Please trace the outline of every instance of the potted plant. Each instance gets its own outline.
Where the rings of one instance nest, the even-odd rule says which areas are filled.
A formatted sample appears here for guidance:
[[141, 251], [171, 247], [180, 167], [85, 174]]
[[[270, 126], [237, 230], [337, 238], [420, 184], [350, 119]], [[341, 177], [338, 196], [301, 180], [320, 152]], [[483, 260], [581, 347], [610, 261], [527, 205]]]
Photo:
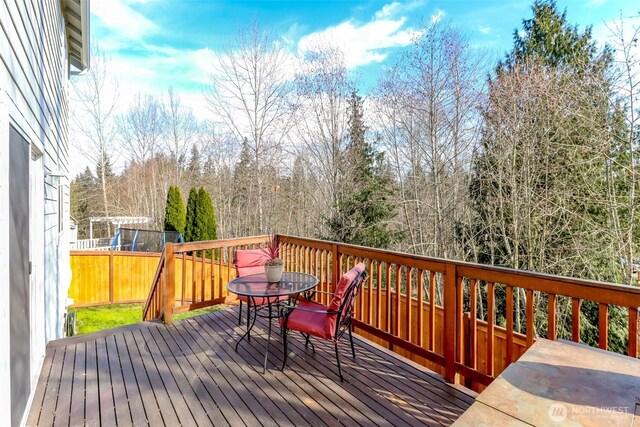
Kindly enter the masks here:
[[284, 268], [284, 261], [279, 258], [280, 250], [282, 243], [279, 238], [275, 233], [269, 233], [265, 249], [265, 252], [268, 258], [264, 265], [266, 278], [268, 282], [280, 282]]

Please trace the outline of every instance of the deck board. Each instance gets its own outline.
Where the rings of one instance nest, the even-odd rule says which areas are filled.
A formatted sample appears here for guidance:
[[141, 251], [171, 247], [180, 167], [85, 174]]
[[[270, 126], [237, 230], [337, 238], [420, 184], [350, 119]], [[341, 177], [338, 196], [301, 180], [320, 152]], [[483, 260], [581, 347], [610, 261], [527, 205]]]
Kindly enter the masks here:
[[450, 425], [473, 403], [474, 398], [460, 389], [445, 383], [439, 376], [368, 341], [354, 336], [357, 358], [352, 360], [348, 339], [339, 343], [345, 382], [338, 379], [333, 344], [314, 340], [315, 353], [295, 334], [291, 335], [287, 365], [284, 371], [279, 370], [284, 356], [278, 328], [274, 328], [266, 373], [261, 373], [266, 343], [266, 320], [259, 320], [249, 343], [243, 342], [236, 353], [234, 347], [245, 326], [237, 326], [237, 309], [229, 309], [180, 321], [168, 326], [149, 322], [134, 326], [57, 341], [49, 346], [28, 419], [28, 425], [115, 425], [176, 425], [289, 426]]

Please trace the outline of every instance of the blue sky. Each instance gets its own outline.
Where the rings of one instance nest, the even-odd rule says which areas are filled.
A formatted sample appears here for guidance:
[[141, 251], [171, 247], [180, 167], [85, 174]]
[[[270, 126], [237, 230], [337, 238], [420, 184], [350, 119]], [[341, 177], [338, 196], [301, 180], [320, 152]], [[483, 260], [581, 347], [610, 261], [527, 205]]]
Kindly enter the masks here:
[[[194, 106], [200, 105], [198, 99], [207, 83], [207, 74], [213, 59], [225, 49], [240, 27], [246, 27], [255, 19], [276, 38], [284, 42], [294, 51], [315, 38], [330, 40], [346, 50], [348, 65], [365, 93], [374, 82], [379, 72], [393, 61], [394, 54], [408, 45], [413, 31], [432, 19], [440, 19], [459, 27], [468, 35], [471, 44], [498, 59], [512, 46], [512, 34], [523, 18], [531, 16], [532, 1], [459, 1], [408, 0], [366, 1], [290, 1], [120, 0], [94, 0], [91, 4], [91, 36], [112, 59], [112, 71], [118, 76], [124, 101], [134, 91], [162, 93], [170, 85]], [[559, 8], [567, 10], [568, 20], [580, 26], [593, 25], [595, 37], [604, 38], [607, 32], [604, 24], [620, 16], [638, 15], [640, 5], [633, 6], [634, 1], [614, 0], [558, 1]]]

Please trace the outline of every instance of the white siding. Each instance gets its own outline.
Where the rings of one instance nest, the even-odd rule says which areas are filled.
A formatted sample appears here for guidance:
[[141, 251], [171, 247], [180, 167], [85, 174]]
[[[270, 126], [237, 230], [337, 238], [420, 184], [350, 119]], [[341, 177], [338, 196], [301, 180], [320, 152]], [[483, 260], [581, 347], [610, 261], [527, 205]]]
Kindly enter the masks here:
[[[4, 118], [0, 107], [0, 156], [6, 156], [9, 123], [16, 129], [41, 153], [45, 170], [68, 173], [68, 96], [69, 88], [64, 17], [59, 0], [2, 0], [0, 4], [0, 93], [0, 104], [4, 104], [5, 111]], [[45, 179], [42, 211], [36, 214], [43, 216], [44, 267], [40, 275], [44, 281], [44, 325], [31, 325], [44, 330], [44, 341], [62, 337], [63, 321], [69, 282], [68, 240], [69, 226], [69, 179]], [[0, 425], [9, 425], [10, 419], [8, 384], [8, 351], [5, 347], [0, 352]], [[0, 219], [0, 260], [6, 259], [10, 244], [7, 240], [6, 220]], [[6, 188], [6, 170], [1, 170], [0, 175], [0, 218], [4, 215], [3, 205], [8, 203], [8, 192]], [[64, 203], [64, 223], [63, 232], [59, 234], [58, 217], [58, 185], [63, 185]], [[0, 298], [0, 328], [7, 328], [8, 298]], [[32, 354], [32, 380], [37, 377], [44, 354]], [[0, 261], [0, 282], [7, 283], [8, 273]], [[6, 331], [0, 330], [0, 338], [4, 338]], [[0, 161], [0, 167], [5, 168], [5, 162]], [[38, 352], [43, 353], [41, 345]]]

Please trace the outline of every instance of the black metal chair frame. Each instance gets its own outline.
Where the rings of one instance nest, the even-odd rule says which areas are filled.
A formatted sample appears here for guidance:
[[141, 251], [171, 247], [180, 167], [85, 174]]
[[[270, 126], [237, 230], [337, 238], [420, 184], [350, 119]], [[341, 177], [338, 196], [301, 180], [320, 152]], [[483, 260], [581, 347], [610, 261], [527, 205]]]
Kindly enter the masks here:
[[[341, 337], [348, 331], [353, 358], [355, 359], [356, 357], [352, 334], [352, 318], [355, 301], [362, 285], [367, 276], [366, 271], [361, 271], [348, 287], [343, 300], [338, 310], [328, 310], [312, 309], [295, 305], [286, 305], [282, 307], [281, 314], [284, 319], [282, 331], [284, 346], [284, 354], [282, 368], [283, 371], [287, 361], [288, 353], [287, 348], [288, 344], [287, 339], [288, 332], [287, 325], [290, 314], [295, 310], [300, 310], [308, 312], [313, 312], [331, 315], [337, 315], [336, 324], [336, 330], [332, 339], [334, 343], [339, 377], [342, 383], [343, 379], [338, 348], [338, 343]], [[314, 344], [310, 342], [311, 335], [300, 332], [305, 339], [305, 347], [311, 344], [313, 352], [315, 352]], [[307, 297], [308, 301], [316, 294], [321, 294], [334, 295], [334, 293], [314, 290]]]

